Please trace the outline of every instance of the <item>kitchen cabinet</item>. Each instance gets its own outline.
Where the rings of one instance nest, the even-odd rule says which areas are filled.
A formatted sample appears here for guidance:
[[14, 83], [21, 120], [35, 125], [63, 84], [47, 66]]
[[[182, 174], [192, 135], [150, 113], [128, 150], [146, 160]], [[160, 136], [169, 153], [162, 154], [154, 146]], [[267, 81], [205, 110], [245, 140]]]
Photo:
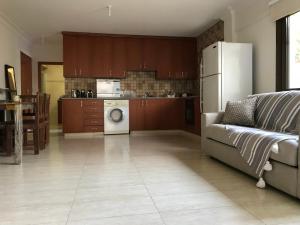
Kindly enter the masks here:
[[111, 78], [125, 78], [126, 76], [126, 65], [127, 67], [126, 60], [127, 59], [126, 52], [126, 38], [122, 37], [113, 37], [112, 40], [112, 61], [110, 75]]
[[160, 50], [159, 51], [158, 44], [158, 38], [144, 38], [143, 41], [143, 69], [147, 71], [155, 71], [157, 68], [157, 55]]
[[193, 123], [185, 123], [184, 130], [200, 135], [201, 135], [201, 110], [200, 101], [200, 97], [196, 97], [188, 100], [193, 101], [194, 108], [193, 113], [194, 118], [193, 119]]
[[66, 133], [77, 133], [82, 132], [83, 128], [83, 117], [82, 104], [82, 100], [81, 100], [65, 99], [67, 100], [63, 100], [63, 117], [62, 115], [63, 121], [63, 132]]
[[195, 79], [197, 69], [196, 39], [192, 38], [180, 38], [137, 36], [76, 34], [77, 33], [63, 32], [63, 43], [64, 73], [65, 77], [81, 77], [110, 78], [126, 78], [126, 71], [156, 71], [156, 78], [165, 80], [170, 79]]
[[100, 78], [108, 78], [110, 74], [111, 67], [112, 61], [112, 40], [110, 37], [102, 36], [92, 36], [91, 38], [93, 49], [92, 47], [91, 54], [91, 77]]
[[159, 50], [157, 54], [157, 73], [156, 77], [159, 79], [172, 79], [171, 75], [172, 73], [172, 43], [167, 39], [159, 39], [157, 45]]
[[145, 126], [144, 116], [145, 112], [144, 104], [144, 100], [140, 99], [133, 99], [129, 101], [129, 122], [130, 130], [134, 130], [136, 131], [140, 130], [144, 130]]
[[63, 51], [64, 69], [64, 75], [66, 78], [71, 77], [76, 77], [77, 73], [76, 69], [77, 57], [77, 50], [76, 52], [77, 44], [77, 38], [76, 36], [68, 35], [64, 35], [63, 38]]
[[63, 123], [63, 133], [72, 133], [93, 132], [103, 132], [104, 128], [104, 109], [103, 100], [81, 99], [63, 99], [63, 117], [62, 115]]
[[130, 38], [126, 38], [126, 48], [127, 66], [127, 70], [130, 71], [138, 71], [143, 70], [144, 63], [143, 62], [143, 39], [139, 38], [132, 38], [128, 37]]
[[180, 129], [183, 127], [184, 115], [184, 103], [182, 99], [167, 99], [163, 98], [161, 99], [140, 99], [130, 100], [130, 130], [134, 131], [135, 130], [157, 130]]

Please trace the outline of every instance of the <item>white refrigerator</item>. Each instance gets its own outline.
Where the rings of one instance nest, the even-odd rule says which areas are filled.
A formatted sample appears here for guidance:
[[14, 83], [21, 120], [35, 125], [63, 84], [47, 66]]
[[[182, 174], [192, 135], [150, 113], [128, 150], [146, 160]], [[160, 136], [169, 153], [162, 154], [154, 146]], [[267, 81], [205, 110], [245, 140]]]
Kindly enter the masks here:
[[228, 100], [241, 100], [252, 94], [253, 89], [252, 86], [253, 75], [252, 70], [252, 44], [244, 43], [238, 43], [218, 42], [211, 45], [203, 50], [202, 69], [201, 79], [202, 111], [203, 113], [224, 111]]

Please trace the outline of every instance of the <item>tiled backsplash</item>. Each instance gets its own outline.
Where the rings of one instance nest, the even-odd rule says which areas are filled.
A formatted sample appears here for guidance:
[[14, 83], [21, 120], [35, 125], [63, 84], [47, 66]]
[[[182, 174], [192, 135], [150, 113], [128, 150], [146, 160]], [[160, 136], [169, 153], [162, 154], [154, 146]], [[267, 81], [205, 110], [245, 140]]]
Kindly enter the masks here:
[[[196, 95], [200, 95], [195, 80], [155, 80], [155, 72], [128, 72], [126, 78], [121, 80], [121, 91], [130, 91], [135, 92], [137, 96], [143, 96], [147, 92], [154, 96], [161, 96], [165, 95], [169, 91], [174, 91], [176, 94], [189, 93]], [[83, 89], [96, 91], [96, 79], [86, 78], [65, 78], [65, 94], [70, 95], [72, 89]]]

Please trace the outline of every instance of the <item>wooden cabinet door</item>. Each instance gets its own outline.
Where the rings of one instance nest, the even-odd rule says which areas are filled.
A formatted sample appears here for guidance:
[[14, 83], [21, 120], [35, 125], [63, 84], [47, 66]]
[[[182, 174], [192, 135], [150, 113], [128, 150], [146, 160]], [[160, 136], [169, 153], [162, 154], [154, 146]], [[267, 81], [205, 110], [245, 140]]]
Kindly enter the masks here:
[[172, 60], [171, 62], [172, 56], [172, 47], [171, 43], [169, 39], [159, 39], [158, 42], [157, 62], [157, 78], [160, 79], [171, 79], [172, 73], [171, 69], [172, 65]]
[[126, 76], [126, 38], [120, 37], [113, 37], [112, 40], [112, 65], [110, 73], [110, 77], [115, 78], [125, 78]]
[[127, 38], [126, 39], [126, 50], [127, 66], [127, 70], [130, 71], [139, 71], [143, 70], [143, 48], [142, 43], [143, 45], [142, 38], [133, 38], [129, 37]]
[[172, 46], [172, 53], [171, 57], [172, 67], [171, 65], [172, 78], [177, 79], [184, 79], [183, 68], [183, 59], [182, 55], [183, 51], [183, 43], [182, 39], [173, 39], [175, 40], [171, 40]]
[[92, 77], [99, 78], [105, 78], [109, 77], [111, 69], [112, 61], [112, 40], [110, 37], [102, 36], [104, 37], [97, 36], [91, 37], [92, 39], [92, 48], [91, 65]]
[[161, 116], [160, 129], [166, 130], [171, 129], [180, 129], [183, 127], [184, 117], [184, 105], [182, 99], [176, 99], [178, 98], [174, 99], [165, 99], [159, 100], [162, 102], [161, 107]]
[[81, 35], [77, 37], [77, 50], [76, 55], [77, 55], [76, 59], [77, 63], [77, 77], [88, 77], [90, 76], [92, 72], [91, 67], [92, 47], [92, 38], [89, 36], [81, 36]]
[[62, 115], [63, 123], [63, 132], [66, 133], [76, 133], [83, 132], [83, 115], [82, 104], [82, 100], [70, 99], [64, 99], [63, 102], [63, 117]]
[[32, 93], [32, 58], [22, 52], [21, 52], [20, 58], [21, 56], [21, 91], [22, 95], [31, 95]]
[[162, 101], [161, 101], [158, 99], [147, 99], [149, 100], [144, 100], [145, 102], [144, 106], [145, 108], [145, 130], [158, 130], [160, 129], [161, 119], [164, 115], [162, 115], [161, 111], [161, 107]]
[[158, 39], [156, 38], [144, 38], [143, 41], [143, 66], [144, 70], [149, 71], [155, 71], [157, 68], [157, 55], [159, 50], [158, 45]]
[[64, 71], [64, 77], [76, 77], [77, 75], [77, 38], [76, 36], [68, 35], [63, 35], [63, 51]]
[[131, 131], [138, 130], [144, 130], [145, 126], [144, 125], [144, 117], [145, 113], [144, 106], [144, 100], [138, 99], [134, 99], [129, 101], [129, 113], [130, 119], [129, 117], [130, 129]]
[[183, 58], [183, 62], [184, 78], [187, 79], [196, 79], [197, 77], [197, 49], [196, 40], [185, 40], [183, 43], [183, 54], [182, 52]]

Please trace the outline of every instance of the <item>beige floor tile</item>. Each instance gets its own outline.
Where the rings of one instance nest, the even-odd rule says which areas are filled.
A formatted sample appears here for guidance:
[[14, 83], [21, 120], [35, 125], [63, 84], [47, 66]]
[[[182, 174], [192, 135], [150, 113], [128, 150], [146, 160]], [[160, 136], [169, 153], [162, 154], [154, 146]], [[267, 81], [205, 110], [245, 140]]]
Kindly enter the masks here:
[[77, 221], [71, 221], [66, 224], [69, 225], [164, 225], [161, 219], [159, 214], [146, 214], [144, 215], [127, 216], [117, 217], [107, 218], [97, 219], [93, 219]]
[[[300, 210], [299, 201], [269, 187], [265, 190], [255, 189], [256, 180], [246, 175], [204, 155], [200, 148], [200, 139], [193, 139], [180, 135], [161, 135], [117, 135], [94, 138], [66, 139], [57, 135], [51, 137], [49, 146], [38, 155], [25, 154], [23, 166], [0, 165], [0, 225], [63, 225], [68, 220], [69, 224], [92, 225], [163, 225], [245, 225], [260, 225], [262, 220], [265, 224], [286, 225], [300, 225]], [[162, 222], [158, 209], [162, 215], [165, 223]]]
[[127, 199], [139, 197], [148, 197], [149, 195], [144, 185], [130, 185], [128, 186], [118, 186], [112, 187], [92, 188], [88, 188], [78, 189], [76, 195], [75, 200], [76, 202], [97, 201], [108, 200], [123, 199]]
[[47, 191], [26, 193], [28, 192], [20, 193], [22, 192], [11, 194], [0, 194], [1, 203], [0, 207], [0, 211], [7, 208], [9, 209], [30, 206], [34, 206], [39, 207], [43, 205], [58, 204], [70, 204], [74, 201], [75, 190], [64, 190], [62, 191], [53, 191], [49, 192]]
[[55, 205], [42, 205], [38, 207], [34, 206], [24, 207], [15, 208], [1, 209], [0, 224], [3, 225], [16, 225], [14, 224], [37, 225], [51, 223], [58, 224], [62, 222], [62, 221], [67, 222], [68, 215], [71, 209], [71, 204], [67, 204], [59, 205], [53, 204]]
[[162, 216], [164, 220], [166, 225], [201, 225], [199, 224], [208, 225], [263, 225], [263, 223], [243, 209], [236, 207], [223, 207], [219, 208], [206, 209], [187, 211], [183, 211], [168, 213], [163, 213]]
[[154, 196], [153, 197], [154, 201], [157, 207], [160, 212], [172, 211], [187, 210], [198, 209], [211, 208], [227, 206], [231, 206], [235, 204], [226, 196], [221, 193], [217, 192], [206, 192], [204, 193], [193, 194], [179, 195]]
[[255, 203], [246, 203], [242, 204], [243, 207], [253, 215], [261, 220], [266, 224], [269, 225], [286, 224], [291, 223], [300, 224], [300, 205], [299, 200], [293, 199], [289, 196], [288, 199], [280, 201], [275, 202], [275, 203], [271, 201], [269, 202]]
[[97, 218], [114, 217], [118, 216], [135, 215], [153, 213], [157, 213], [153, 203], [150, 197], [127, 197], [129, 198], [123, 197], [125, 198], [112, 199], [108, 200], [85, 202], [75, 202], [72, 209], [70, 216], [70, 221], [76, 220], [80, 220]]

